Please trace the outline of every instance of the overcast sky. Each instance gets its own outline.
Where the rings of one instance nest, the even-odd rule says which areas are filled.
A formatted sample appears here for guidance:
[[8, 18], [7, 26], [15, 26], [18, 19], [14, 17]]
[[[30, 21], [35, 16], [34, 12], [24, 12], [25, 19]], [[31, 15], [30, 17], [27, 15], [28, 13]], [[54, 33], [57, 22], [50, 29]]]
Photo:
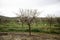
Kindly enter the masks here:
[[2, 15], [12, 17], [17, 16], [13, 13], [15, 13], [19, 12], [19, 8], [23, 9], [21, 8], [26, 9], [38, 9], [40, 11], [44, 11], [39, 15], [43, 17], [44, 17], [48, 14], [51, 14], [56, 16], [60, 16], [60, 0], [0, 0], [0, 15]]

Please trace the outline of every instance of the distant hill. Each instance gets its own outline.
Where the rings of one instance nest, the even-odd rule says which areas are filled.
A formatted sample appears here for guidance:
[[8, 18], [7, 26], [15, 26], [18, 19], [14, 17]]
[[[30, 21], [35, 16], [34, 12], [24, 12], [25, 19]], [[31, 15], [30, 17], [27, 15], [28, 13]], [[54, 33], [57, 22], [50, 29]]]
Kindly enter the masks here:
[[17, 17], [8, 17], [0, 15], [0, 19], [5, 19], [9, 20], [13, 19], [17, 19]]
[[[8, 17], [0, 15], [0, 21], [9, 20], [7, 21], [15, 20], [15, 21], [20, 17]], [[37, 19], [45, 20], [49, 19], [45, 17], [44, 18], [40, 17], [42, 18], [38, 17]], [[55, 20], [56, 18], [60, 19], [60, 17], [56, 17]]]
[[17, 17], [11, 17], [1, 16], [0, 14], [0, 23], [12, 22], [15, 21], [16, 23]]

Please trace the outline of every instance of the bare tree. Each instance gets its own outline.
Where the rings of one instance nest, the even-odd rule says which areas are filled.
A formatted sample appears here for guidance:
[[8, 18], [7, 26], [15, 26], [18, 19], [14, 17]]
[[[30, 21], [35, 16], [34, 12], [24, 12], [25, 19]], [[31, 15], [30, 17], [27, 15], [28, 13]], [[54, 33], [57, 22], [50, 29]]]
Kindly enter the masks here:
[[28, 9], [22, 10], [24, 9], [20, 9], [20, 11], [18, 15], [20, 17], [19, 20], [23, 23], [21, 24], [26, 23], [28, 25], [29, 29], [29, 34], [31, 37], [31, 25], [36, 17], [40, 14], [37, 10]]
[[55, 20], [55, 25], [53, 26], [60, 27], [60, 17], [56, 17]]
[[47, 23], [48, 21], [50, 28], [49, 26], [50, 29], [50, 33], [51, 31], [51, 27], [53, 23], [54, 25], [54, 21], [55, 15], [47, 15]]

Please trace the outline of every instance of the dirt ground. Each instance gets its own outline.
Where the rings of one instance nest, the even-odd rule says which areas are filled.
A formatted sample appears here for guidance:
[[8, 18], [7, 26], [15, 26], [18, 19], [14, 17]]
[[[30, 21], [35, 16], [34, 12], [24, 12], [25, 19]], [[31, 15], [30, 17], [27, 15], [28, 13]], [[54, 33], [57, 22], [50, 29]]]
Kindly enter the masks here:
[[36, 34], [38, 33], [32, 33], [31, 37], [30, 35], [29, 37], [28, 33], [10, 33], [7, 35], [0, 35], [0, 40], [60, 40], [60, 34], [48, 34], [42, 33]]

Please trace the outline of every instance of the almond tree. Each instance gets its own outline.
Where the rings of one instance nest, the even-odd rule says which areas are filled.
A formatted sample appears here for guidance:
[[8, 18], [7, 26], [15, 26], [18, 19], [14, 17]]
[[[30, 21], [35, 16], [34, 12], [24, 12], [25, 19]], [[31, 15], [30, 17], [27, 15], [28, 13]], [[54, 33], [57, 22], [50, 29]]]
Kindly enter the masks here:
[[31, 37], [31, 25], [33, 22], [35, 18], [36, 17], [40, 14], [37, 10], [27, 9], [24, 10], [22, 9], [21, 8], [19, 14], [16, 15], [20, 17], [19, 20], [23, 23], [21, 24], [26, 23], [28, 25], [29, 29], [29, 34]]
[[52, 24], [54, 24], [54, 21], [55, 15], [47, 15], [47, 22], [49, 23], [50, 29], [50, 33], [51, 31]]

